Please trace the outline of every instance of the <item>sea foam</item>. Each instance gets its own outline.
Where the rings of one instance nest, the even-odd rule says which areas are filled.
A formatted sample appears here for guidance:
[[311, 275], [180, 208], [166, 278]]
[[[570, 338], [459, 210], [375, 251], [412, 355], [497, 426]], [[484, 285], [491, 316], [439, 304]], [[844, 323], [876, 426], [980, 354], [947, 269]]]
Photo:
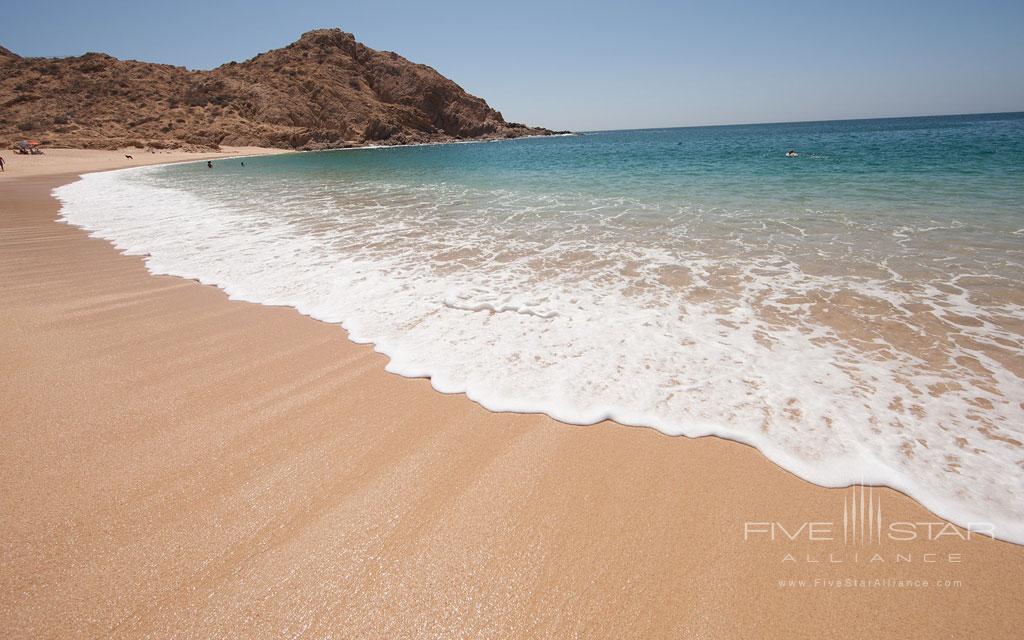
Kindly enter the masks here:
[[[231, 179], [157, 167], [93, 174], [57, 189], [62, 220], [90, 231], [129, 255], [143, 255], [150, 272], [191, 278], [224, 289], [233, 299], [294, 307], [306, 315], [345, 327], [351, 338], [389, 355], [388, 372], [426, 378], [442, 393], [462, 393], [493, 411], [542, 412], [567, 423], [588, 424], [607, 419], [675, 435], [724, 437], [753, 445], [776, 463], [817, 485], [836, 487], [857, 483], [886, 485], [909, 494], [937, 514], [961, 525], [992, 523], [999, 538], [1023, 544], [1024, 382], [1015, 370], [1024, 353], [1021, 298], [998, 296], [1019, 286], [1003, 272], [988, 272], [970, 247], [960, 256], [943, 233], [958, 233], [957, 222], [927, 220], [900, 224], [853, 218], [843, 211], [806, 211], [786, 218], [757, 211], [582, 194], [475, 188], [444, 183], [410, 184], [375, 179], [232, 175]], [[941, 267], [951, 255], [959, 268]]]

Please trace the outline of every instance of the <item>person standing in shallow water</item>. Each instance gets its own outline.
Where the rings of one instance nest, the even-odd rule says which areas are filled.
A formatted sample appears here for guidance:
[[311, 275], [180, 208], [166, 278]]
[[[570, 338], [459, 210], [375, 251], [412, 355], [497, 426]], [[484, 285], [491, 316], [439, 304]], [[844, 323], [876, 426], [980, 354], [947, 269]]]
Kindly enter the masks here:
[[213, 164], [212, 161], [208, 161], [207, 163], [207, 167], [209, 168], [213, 168]]

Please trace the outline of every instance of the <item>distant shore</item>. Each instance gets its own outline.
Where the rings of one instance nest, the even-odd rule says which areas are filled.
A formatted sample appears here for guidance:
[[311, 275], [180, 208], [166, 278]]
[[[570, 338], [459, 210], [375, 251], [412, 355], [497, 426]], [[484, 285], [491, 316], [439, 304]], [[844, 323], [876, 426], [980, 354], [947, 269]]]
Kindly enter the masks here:
[[[887, 489], [823, 489], [798, 479], [747, 446], [715, 438], [685, 439], [610, 423], [573, 428], [541, 415], [491, 413], [461, 396], [435, 393], [428, 382], [384, 373], [385, 357], [347, 340], [343, 330], [282, 308], [230, 301], [216, 288], [147, 272], [140, 258], [120, 255], [110, 244], [57, 221], [58, 204], [49, 192], [83, 173], [150, 164], [283, 152], [257, 148], [231, 148], [219, 153], [127, 152], [47, 149], [42, 156], [3, 154], [7, 171], [0, 175], [0, 333], [0, 434], [2, 575], [4, 635], [11, 638], [84, 636], [147, 637], [293, 634], [297, 636], [796, 637], [884, 634], [894, 637], [1012, 637], [1024, 623], [1021, 547], [952, 528], [900, 493]], [[845, 528], [850, 501], [863, 506], [865, 497], [884, 506], [886, 523], [915, 523], [912, 536], [850, 539]]]
[[37, 155], [17, 154], [9, 150], [0, 151], [5, 161], [5, 171], [0, 173], [0, 179], [9, 178], [58, 175], [67, 173], [78, 174], [140, 166], [201, 160], [215, 160], [246, 156], [292, 153], [288, 150], [259, 147], [222, 147], [221, 151], [196, 152], [173, 150], [157, 150], [149, 151], [131, 148], [115, 150], [106, 150], [41, 147], [42, 153]]

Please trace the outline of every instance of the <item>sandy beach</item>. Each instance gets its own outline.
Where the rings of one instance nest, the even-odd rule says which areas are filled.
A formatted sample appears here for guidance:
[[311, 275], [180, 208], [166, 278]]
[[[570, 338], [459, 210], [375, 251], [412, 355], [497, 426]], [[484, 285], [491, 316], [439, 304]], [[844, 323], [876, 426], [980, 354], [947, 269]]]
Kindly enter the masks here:
[[178, 278], [149, 275], [140, 258], [122, 256], [108, 243], [60, 222], [51, 190], [87, 172], [137, 165], [262, 152], [254, 148], [207, 154], [159, 153], [50, 150], [43, 156], [4, 155], [8, 169], [0, 177], [0, 485], [0, 634], [7, 638], [140, 637], [633, 638], [1014, 637], [1024, 625], [1024, 548], [950, 526], [899, 492], [883, 488], [823, 489], [789, 474], [750, 447], [717, 438], [688, 439], [610, 423], [575, 428], [541, 415], [491, 413], [461, 395], [440, 395], [426, 381], [387, 374], [384, 356], [348, 341], [343, 330], [288, 309], [231, 301], [220, 290]]

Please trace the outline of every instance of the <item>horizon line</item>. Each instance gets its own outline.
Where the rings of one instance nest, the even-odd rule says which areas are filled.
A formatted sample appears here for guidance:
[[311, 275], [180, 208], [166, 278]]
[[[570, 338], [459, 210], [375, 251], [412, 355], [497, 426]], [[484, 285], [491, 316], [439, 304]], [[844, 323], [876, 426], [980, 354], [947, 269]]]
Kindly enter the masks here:
[[637, 127], [602, 129], [572, 130], [573, 133], [600, 133], [655, 130], [664, 129], [711, 128], [720, 127], [745, 126], [762, 126], [788, 124], [815, 124], [820, 123], [883, 120], [969, 116], [1004, 115], [1024, 114], [1024, 109], [1005, 111], [989, 111], [962, 113], [925, 114], [917, 115], [882, 116], [840, 118], [831, 118], [808, 120], [792, 120], [761, 122], [746, 122], [688, 125], [675, 125], [644, 127]]

